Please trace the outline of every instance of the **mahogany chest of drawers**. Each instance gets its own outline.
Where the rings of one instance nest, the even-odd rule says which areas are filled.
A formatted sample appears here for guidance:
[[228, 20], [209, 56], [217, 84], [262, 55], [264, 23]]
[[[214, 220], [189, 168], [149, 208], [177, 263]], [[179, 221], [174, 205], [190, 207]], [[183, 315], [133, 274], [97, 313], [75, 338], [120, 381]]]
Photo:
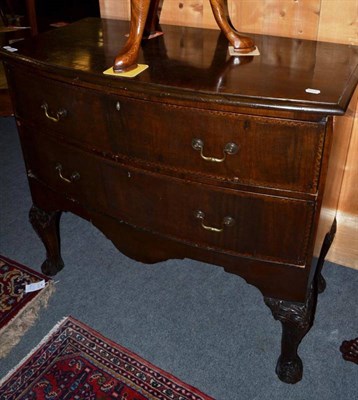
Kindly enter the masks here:
[[[45, 273], [53, 275], [63, 267], [59, 246], [58, 227], [61, 211], [69, 211], [90, 220], [125, 254], [139, 261], [152, 263], [171, 258], [191, 258], [222, 266], [228, 271], [239, 275], [262, 291], [266, 303], [283, 326], [281, 355], [276, 370], [281, 380], [292, 383], [302, 379], [302, 363], [297, 353], [298, 344], [312, 325], [317, 291], [323, 291], [325, 283], [321, 273], [324, 258], [334, 237], [335, 221], [323, 218], [325, 203], [336, 204], [341, 173], [335, 169], [336, 153], [345, 149], [345, 137], [333, 130], [333, 115], [343, 115], [357, 83], [357, 49], [348, 46], [272, 37], [255, 37], [261, 56], [230, 57], [227, 53], [227, 42], [218, 31], [165, 26], [165, 35], [143, 43], [139, 61], [149, 65], [148, 69], [133, 79], [102, 75], [111, 64], [129, 29], [126, 22], [95, 19], [87, 19], [62, 29], [43, 34], [19, 44], [16, 52], [1, 51], [9, 83], [33, 200], [29, 218], [46, 247], [47, 257], [42, 268]], [[321, 251], [314, 258], [314, 249]]]

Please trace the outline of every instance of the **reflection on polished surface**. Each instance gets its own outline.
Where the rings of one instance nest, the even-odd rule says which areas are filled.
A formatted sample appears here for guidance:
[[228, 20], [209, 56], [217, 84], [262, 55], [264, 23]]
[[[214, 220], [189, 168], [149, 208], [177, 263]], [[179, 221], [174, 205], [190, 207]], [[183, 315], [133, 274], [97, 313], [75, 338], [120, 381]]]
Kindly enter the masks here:
[[[253, 57], [229, 57], [227, 39], [217, 30], [205, 30], [185, 27], [165, 26], [164, 35], [153, 39], [142, 41], [138, 62], [150, 65], [147, 70], [129, 82], [118, 77], [107, 77], [109, 84], [116, 86], [130, 85], [136, 82], [162, 85], [163, 91], [170, 92], [179, 82], [181, 87], [189, 90], [201, 91], [207, 95], [220, 95], [238, 98], [257, 98], [260, 104], [272, 107], [272, 99], [276, 99], [297, 109], [308, 107], [341, 110], [349, 93], [341, 98], [347, 78], [354, 73], [354, 67], [358, 62], [358, 47], [329, 43], [256, 35], [254, 38], [261, 55]], [[114, 57], [123, 46], [129, 31], [129, 22], [88, 18], [57, 31], [53, 31], [35, 38], [33, 42], [18, 43], [19, 54], [36, 58], [39, 62], [48, 63], [65, 68], [74, 68], [78, 74], [85, 73], [101, 74], [112, 65]], [[321, 90], [319, 95], [305, 93], [307, 88]], [[224, 102], [226, 97], [219, 100]]]
[[[219, 92], [224, 88], [232, 70], [236, 69], [252, 62], [254, 58], [253, 56], [244, 56], [230, 57], [227, 51], [225, 53], [225, 47], [227, 47], [227, 41], [224, 35], [215, 32], [215, 36], [201, 35], [193, 36], [184, 31], [179, 40], [174, 35], [164, 35], [157, 38], [153, 44], [142, 46], [143, 56], [145, 63], [150, 65], [151, 60], [153, 57], [153, 48], [161, 63], [162, 76], [170, 76], [172, 84], [178, 84], [187, 86], [189, 88], [195, 85], [196, 89], [209, 90]], [[152, 68], [149, 73], [156, 71]]]

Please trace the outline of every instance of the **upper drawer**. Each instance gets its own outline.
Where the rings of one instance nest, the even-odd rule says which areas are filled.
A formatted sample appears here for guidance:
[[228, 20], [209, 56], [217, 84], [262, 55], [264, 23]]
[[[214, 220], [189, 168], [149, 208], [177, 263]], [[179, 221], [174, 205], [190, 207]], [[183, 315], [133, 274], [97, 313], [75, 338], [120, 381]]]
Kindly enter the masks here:
[[106, 193], [107, 203], [107, 212], [129, 224], [188, 242], [193, 245], [260, 259], [303, 265], [307, 256], [307, 247], [312, 225], [314, 209], [313, 202], [242, 192], [230, 189], [220, 189], [215, 186], [195, 183], [188, 181], [124, 166], [106, 161], [102, 165], [103, 186]]
[[151, 162], [158, 163], [168, 167], [184, 169], [193, 173], [204, 174], [212, 178], [245, 184], [312, 193], [316, 192], [317, 188], [325, 129], [324, 125], [298, 121], [246, 116], [234, 113], [213, 111], [123, 98], [113, 99], [109, 108], [112, 137], [112, 142], [117, 152]]
[[51, 132], [63, 135], [67, 140], [81, 143], [85, 145], [94, 146], [104, 150], [109, 150], [110, 146], [108, 142], [109, 137], [107, 133], [105, 97], [95, 90], [83, 89], [53, 80], [48, 79], [14, 69], [11, 69], [9, 76], [15, 99], [15, 106], [16, 114], [27, 121], [43, 128], [48, 128]]

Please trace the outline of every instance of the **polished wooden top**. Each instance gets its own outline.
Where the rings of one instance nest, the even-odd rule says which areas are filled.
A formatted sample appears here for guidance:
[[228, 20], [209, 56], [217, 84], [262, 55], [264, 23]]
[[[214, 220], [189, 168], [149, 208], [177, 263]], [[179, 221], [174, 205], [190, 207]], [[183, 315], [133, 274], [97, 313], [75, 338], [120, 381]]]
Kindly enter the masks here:
[[[103, 71], [112, 66], [116, 55], [125, 42], [130, 22], [122, 21], [88, 18], [63, 28], [48, 32], [16, 44], [18, 51], [13, 53], [1, 49], [2, 59], [10, 58], [33, 65], [45, 71], [56, 71], [66, 77], [96, 84], [100, 84], [104, 87], [138, 91], [166, 98], [182, 98], [219, 104], [240, 105], [247, 107], [300, 111], [328, 114], [342, 114], [347, 107], [358, 80], [358, 47], [346, 45], [269, 36], [252, 35], [260, 52], [259, 56], [230, 57], [228, 53], [228, 42], [220, 31], [171, 26], [163, 26], [164, 35], [151, 40], [143, 41], [138, 63], [149, 64], [149, 69], [132, 79], [102, 75]], [[319, 94], [306, 93], [306, 89], [319, 90]]]

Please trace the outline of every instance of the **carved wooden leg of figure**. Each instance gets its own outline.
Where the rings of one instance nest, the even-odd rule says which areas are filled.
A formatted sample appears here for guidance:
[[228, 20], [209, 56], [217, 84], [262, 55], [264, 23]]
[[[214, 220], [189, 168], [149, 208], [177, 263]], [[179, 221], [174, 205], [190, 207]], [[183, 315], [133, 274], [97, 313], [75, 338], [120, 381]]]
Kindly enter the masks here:
[[228, 9], [227, 0], [210, 0], [211, 7], [216, 21], [218, 25], [230, 43], [238, 53], [247, 53], [253, 51], [255, 47], [254, 41], [250, 38], [246, 36], [239, 34], [235, 29], [231, 22]]
[[317, 286], [318, 293], [323, 293], [326, 287], [326, 282], [323, 276], [322, 275], [322, 269], [325, 259], [326, 256], [330, 248], [335, 236], [337, 228], [337, 223], [335, 218], [334, 220], [330, 230], [326, 235], [322, 246], [317, 264], [316, 274]]
[[161, 31], [160, 24], [159, 26], [160, 13], [162, 6], [163, 0], [151, 0], [145, 25], [143, 37], [148, 38], [149, 38], [156, 33]]
[[317, 295], [313, 289], [311, 289], [306, 303], [294, 303], [276, 299], [268, 298], [264, 299], [267, 306], [270, 308], [275, 319], [281, 321], [282, 327], [281, 354], [277, 362], [276, 371], [279, 378], [284, 382], [294, 384], [302, 379], [303, 365], [301, 360], [297, 353], [298, 346], [303, 338], [312, 326], [314, 315]]
[[29, 213], [29, 219], [34, 229], [42, 241], [46, 249], [46, 259], [42, 265], [41, 269], [44, 274], [52, 276], [61, 270], [64, 266], [60, 253], [59, 221], [62, 212], [56, 211], [48, 213], [43, 210], [36, 207], [37, 206], [32, 206]]
[[113, 68], [115, 72], [120, 72], [129, 71], [137, 67], [137, 62], [139, 50], [148, 14], [150, 4], [150, 0], [131, 0], [131, 16], [130, 31], [128, 39], [125, 45], [117, 56], [115, 60]]

